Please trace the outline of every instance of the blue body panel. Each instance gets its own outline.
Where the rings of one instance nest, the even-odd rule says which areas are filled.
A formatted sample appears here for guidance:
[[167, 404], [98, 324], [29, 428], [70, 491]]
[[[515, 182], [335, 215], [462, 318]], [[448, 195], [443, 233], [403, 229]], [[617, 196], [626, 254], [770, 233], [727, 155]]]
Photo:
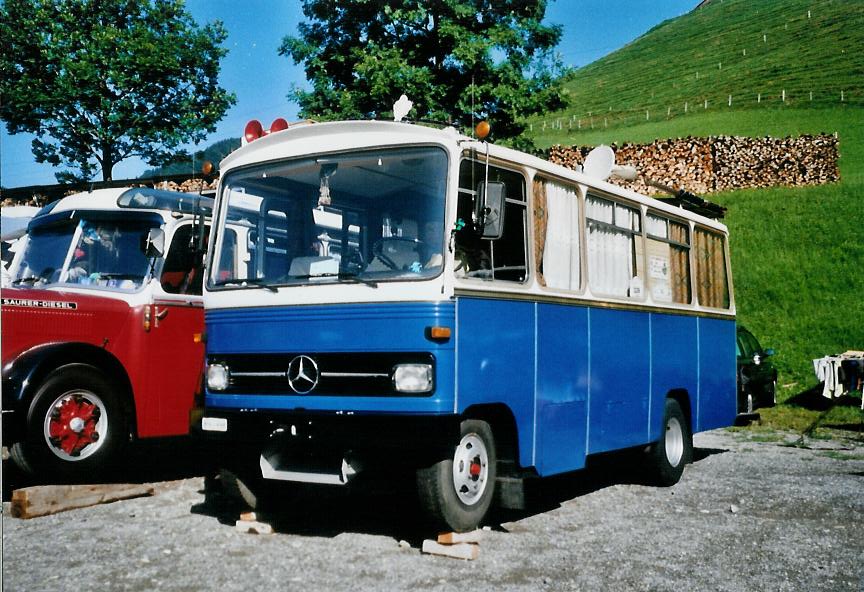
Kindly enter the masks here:
[[[675, 314], [592, 307], [583, 302], [563, 304], [494, 298], [459, 297], [450, 301], [427, 303], [382, 303], [256, 308], [207, 312], [208, 355], [301, 352], [311, 354], [333, 352], [431, 352], [436, 358], [436, 389], [431, 396], [407, 397], [227, 394], [207, 393], [206, 406], [237, 409], [335, 411], [381, 414], [459, 415], [477, 405], [507, 406], [516, 422], [520, 466], [535, 467], [539, 475], [550, 475], [584, 467], [586, 455], [646, 444], [660, 438], [666, 396], [673, 391], [688, 398], [695, 432], [732, 424], [736, 411], [735, 320]], [[442, 343], [426, 339], [425, 328], [435, 325], [454, 328], [454, 338]]]
[[589, 311], [585, 306], [537, 305], [538, 313], [537, 338], [538, 356], [536, 403], [538, 431], [533, 463], [541, 474], [552, 474], [583, 467], [586, 453], [588, 389], [590, 381], [588, 335]]
[[491, 299], [459, 298], [457, 306], [458, 395], [456, 412], [461, 413], [471, 406], [490, 403], [502, 403], [510, 408], [516, 422], [521, 464], [531, 466], [534, 432], [535, 336], [535, 312], [534, 303]]
[[[659, 439], [665, 408], [665, 395], [671, 390], [681, 390], [689, 396], [694, 410], [699, 391], [698, 372], [698, 317], [655, 313], [651, 315], [652, 352], [651, 389], [651, 402], [648, 422], [649, 440], [654, 441]], [[733, 373], [731, 389], [735, 388], [734, 364], [730, 369]], [[691, 417], [692, 423], [696, 432], [697, 417]], [[729, 342], [725, 347], [734, 349], [734, 342]]]
[[604, 309], [590, 310], [590, 352], [591, 358], [590, 373], [588, 453], [597, 453], [629, 447], [648, 442], [647, 418], [650, 393], [650, 349], [649, 314], [639, 312]]
[[698, 410], [693, 411], [697, 418], [694, 431], [703, 431], [731, 425], [736, 418], [736, 397], [727, 393], [736, 389], [736, 359], [734, 349], [736, 334], [735, 322], [708, 318], [699, 318], [699, 387]]

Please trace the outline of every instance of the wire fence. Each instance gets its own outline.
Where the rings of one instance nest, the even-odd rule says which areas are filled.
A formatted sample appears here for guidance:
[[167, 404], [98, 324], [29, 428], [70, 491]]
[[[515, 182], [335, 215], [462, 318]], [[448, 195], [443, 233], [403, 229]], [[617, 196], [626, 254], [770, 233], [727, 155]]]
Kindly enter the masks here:
[[550, 116], [529, 122], [529, 130], [534, 133], [558, 130], [580, 131], [630, 126], [641, 123], [670, 120], [677, 117], [708, 112], [716, 112], [746, 109], [771, 108], [795, 108], [864, 107], [864, 88], [830, 90], [806, 90], [790, 88], [778, 91], [718, 94], [682, 100], [664, 105], [652, 105], [640, 108], [616, 109], [611, 106], [606, 109]]

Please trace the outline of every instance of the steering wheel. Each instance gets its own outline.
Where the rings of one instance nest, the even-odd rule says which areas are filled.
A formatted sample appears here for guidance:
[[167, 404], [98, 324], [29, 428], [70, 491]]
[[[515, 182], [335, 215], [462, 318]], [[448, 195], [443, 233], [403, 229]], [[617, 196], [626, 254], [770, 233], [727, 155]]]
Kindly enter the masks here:
[[366, 265], [362, 254], [359, 249], [353, 248], [349, 248], [347, 252], [341, 256], [340, 273], [359, 274], [365, 269]]
[[373, 255], [379, 259], [389, 268], [393, 270], [401, 270], [402, 268], [391, 258], [384, 253], [384, 246], [386, 241], [390, 241], [408, 243], [413, 246], [413, 250], [418, 252], [426, 246], [425, 242], [415, 238], [393, 236], [381, 238], [373, 244], [372, 251]]

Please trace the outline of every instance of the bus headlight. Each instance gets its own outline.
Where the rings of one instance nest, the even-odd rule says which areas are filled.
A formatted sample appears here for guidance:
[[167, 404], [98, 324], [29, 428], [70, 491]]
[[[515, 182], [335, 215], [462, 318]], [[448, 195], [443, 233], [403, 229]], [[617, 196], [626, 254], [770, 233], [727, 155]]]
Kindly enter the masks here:
[[207, 384], [208, 388], [214, 391], [222, 391], [228, 388], [229, 384], [229, 371], [227, 367], [221, 364], [212, 364], [207, 366]]
[[408, 393], [422, 393], [431, 391], [433, 387], [433, 374], [431, 365], [427, 364], [400, 364], [394, 367], [393, 374], [393, 384], [396, 391]]

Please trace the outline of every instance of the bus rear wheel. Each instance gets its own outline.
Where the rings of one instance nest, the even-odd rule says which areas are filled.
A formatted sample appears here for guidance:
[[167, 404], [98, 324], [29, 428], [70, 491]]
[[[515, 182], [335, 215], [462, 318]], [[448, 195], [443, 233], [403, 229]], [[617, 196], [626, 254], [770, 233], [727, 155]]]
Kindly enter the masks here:
[[459, 532], [473, 530], [482, 522], [489, 510], [494, 496], [497, 460], [494, 439], [490, 425], [482, 420], [469, 419], [461, 422], [461, 437], [451, 457], [442, 459], [430, 466], [417, 470], [417, 488], [420, 499], [428, 515], [437, 527]]
[[665, 404], [663, 427], [659, 441], [653, 444], [648, 451], [648, 459], [649, 479], [654, 483], [661, 486], [671, 486], [679, 481], [684, 469], [685, 465], [691, 462], [693, 453], [692, 434], [687, 420], [678, 401], [667, 397]]
[[23, 471], [32, 475], [41, 474], [53, 477], [78, 479], [102, 473], [116, 461], [126, 433], [126, 422], [114, 387], [103, 374], [93, 367], [77, 365], [59, 369], [50, 375], [39, 388], [30, 407], [24, 440], [11, 446], [10, 456]]

